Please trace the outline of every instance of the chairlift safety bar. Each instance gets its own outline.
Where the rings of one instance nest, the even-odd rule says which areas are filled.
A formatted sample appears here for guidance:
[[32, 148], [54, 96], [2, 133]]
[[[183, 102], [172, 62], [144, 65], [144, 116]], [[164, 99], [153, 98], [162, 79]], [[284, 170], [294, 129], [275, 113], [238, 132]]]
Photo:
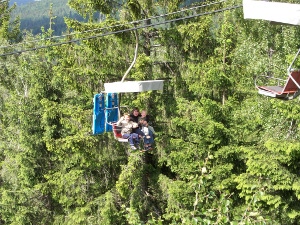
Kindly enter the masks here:
[[298, 88], [299, 90], [300, 88], [300, 86], [296, 80], [295, 82], [295, 80], [291, 75], [292, 66], [296, 60], [300, 52], [300, 47], [294, 58], [288, 69], [288, 75], [290, 79], [291, 77], [291, 79]]

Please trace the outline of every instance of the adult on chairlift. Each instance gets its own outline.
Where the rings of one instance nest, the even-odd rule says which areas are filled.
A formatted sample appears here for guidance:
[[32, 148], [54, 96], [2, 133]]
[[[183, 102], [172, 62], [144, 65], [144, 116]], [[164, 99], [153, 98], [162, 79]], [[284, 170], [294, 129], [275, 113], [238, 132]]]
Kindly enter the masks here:
[[138, 107], [134, 107], [130, 115], [130, 120], [134, 122], [138, 123], [138, 120], [141, 115], [139, 111], [139, 108]]
[[[141, 116], [141, 115], [138, 108], [136, 107], [134, 107], [130, 115], [130, 121], [131, 121], [138, 124], [139, 120], [139, 119]], [[132, 132], [136, 133], [140, 136], [138, 137], [143, 137], [144, 135], [144, 134], [139, 127], [135, 127], [137, 128], [133, 128]]]

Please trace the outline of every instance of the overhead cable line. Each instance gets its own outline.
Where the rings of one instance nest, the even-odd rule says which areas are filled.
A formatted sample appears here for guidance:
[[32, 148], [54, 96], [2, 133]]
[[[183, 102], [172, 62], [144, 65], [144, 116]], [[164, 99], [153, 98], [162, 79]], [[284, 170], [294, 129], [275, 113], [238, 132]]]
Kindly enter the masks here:
[[46, 45], [26, 49], [18, 51], [14, 51], [1, 54], [0, 55], [1, 56], [5, 56], [9, 55], [18, 54], [25, 52], [32, 51], [45, 48], [58, 46], [62, 45], [81, 41], [88, 40], [100, 37], [126, 32], [145, 28], [150, 27], [166, 24], [179, 21], [193, 18], [212, 14], [221, 12], [238, 8], [242, 7], [242, 5], [237, 5], [233, 6], [216, 10], [210, 12], [206, 12], [178, 18], [156, 23], [148, 24], [125, 29], [121, 30], [108, 32], [100, 34], [87, 37], [80, 38], [62, 42]]
[[87, 33], [101, 31], [109, 29], [117, 28], [121, 26], [131, 25], [133, 24], [135, 25], [143, 22], [148, 21], [152, 19], [157, 19], [180, 13], [187, 12], [185, 11], [196, 10], [205, 7], [210, 6], [224, 2], [223, 0], [221, 1], [215, 2], [203, 5], [193, 7], [182, 9], [178, 11], [173, 12], [150, 17], [145, 19], [133, 21], [121, 24], [99, 28], [88, 30], [87, 30], [80, 32], [75, 32], [68, 34], [58, 36], [54, 36], [47, 38], [41, 39], [37, 39], [16, 44], [4, 46], [0, 46], [0, 50], [2, 48], [15, 47], [21, 45], [27, 44], [34, 43], [41, 41], [53, 40], [67, 37], [76, 35], [85, 34]]

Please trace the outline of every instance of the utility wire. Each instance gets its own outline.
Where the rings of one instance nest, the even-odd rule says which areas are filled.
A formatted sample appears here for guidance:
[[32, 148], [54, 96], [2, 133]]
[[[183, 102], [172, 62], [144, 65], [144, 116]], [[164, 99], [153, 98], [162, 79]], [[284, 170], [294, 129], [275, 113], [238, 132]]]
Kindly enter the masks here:
[[[75, 32], [68, 34], [58, 36], [54, 36], [47, 38], [42, 39], [44, 41], [58, 39], [71, 36], [89, 33], [90, 32], [94, 32], [101, 31], [109, 29], [117, 28], [121, 26], [123, 26], [135, 24], [135, 25], [143, 22], [148, 21], [152, 19], [157, 19], [176, 14], [191, 10], [194, 10], [208, 6], [209, 6], [221, 3], [225, 1], [217, 1], [219, 2], [215, 2], [203, 5], [192, 7], [169, 13], [163, 14], [157, 16], [153, 16], [145, 19], [133, 21], [127, 23], [110, 26], [99, 28], [88, 30], [80, 32]], [[0, 50], [2, 48], [15, 47], [21, 45], [27, 44], [34, 43], [41, 41], [41, 39], [36, 39], [37, 40], [28, 41], [16, 44], [4, 46], [0, 46]], [[6, 1], [8, 0], [4, 0]]]
[[18, 51], [14, 51], [1, 54], [0, 53], [0, 57], [9, 55], [18, 54], [25, 52], [32, 51], [40, 49], [42, 49], [50, 47], [58, 46], [71, 43], [87, 40], [93, 39], [95, 38], [102, 37], [115, 34], [126, 32], [149, 27], [152, 27], [160, 25], [179, 21], [193, 18], [212, 14], [221, 12], [238, 8], [242, 7], [242, 5], [237, 5], [233, 6], [216, 10], [210, 12], [206, 12], [178, 18], [156, 23], [143, 25], [144, 26], [138, 26], [131, 28], [115, 31], [108, 32], [101, 34], [91, 36], [82, 38], [75, 39], [67, 41], [57, 43], [30, 48]]

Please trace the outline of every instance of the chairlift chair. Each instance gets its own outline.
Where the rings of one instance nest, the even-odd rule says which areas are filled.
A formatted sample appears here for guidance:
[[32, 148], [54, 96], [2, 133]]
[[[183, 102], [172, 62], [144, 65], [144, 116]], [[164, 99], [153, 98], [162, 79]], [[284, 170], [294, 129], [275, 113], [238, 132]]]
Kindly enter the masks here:
[[[272, 77], [268, 77], [268, 78], [277, 80], [279, 84], [278, 85], [268, 86], [260, 86], [256, 85], [257, 90], [258, 88], [258, 93], [267, 96], [281, 99], [286, 100], [291, 100], [297, 97], [300, 93], [300, 70], [298, 69], [292, 69], [292, 67], [298, 56], [300, 52], [300, 49], [299, 49], [294, 59], [288, 69], [287, 68], [288, 78], [284, 80]], [[284, 84], [280, 84], [283, 80]], [[257, 80], [257, 78], [255, 82], [256, 84]]]
[[[283, 99], [290, 100], [298, 96], [300, 87], [299, 85], [300, 83], [300, 70], [294, 70], [289, 74], [288, 78], [285, 82], [284, 86], [279, 85], [277, 86], [257, 86], [258, 92], [260, 94], [265, 95], [271, 97]], [[278, 79], [276, 80], [280, 81], [284, 80]], [[271, 79], [275, 79], [277, 78], [273, 78]]]
[[[243, 7], [244, 19], [257, 19], [269, 21], [276, 24], [300, 25], [300, 4], [278, 2], [255, 0], [243, 0]], [[289, 100], [296, 98], [300, 93], [300, 71], [292, 68], [292, 66], [296, 59], [299, 54], [300, 48], [293, 61], [287, 71], [289, 77], [285, 80], [283, 85], [271, 86], [261, 86], [255, 85], [259, 93], [268, 96], [282, 99]], [[280, 79], [274, 78], [280, 82]]]
[[[130, 66], [125, 73], [121, 81], [122, 82], [106, 83], [104, 85], [105, 91], [100, 94], [97, 94], [95, 95], [94, 106], [93, 132], [93, 134], [100, 134], [104, 132], [104, 130], [107, 132], [112, 131], [114, 135], [114, 138], [120, 142], [128, 142], [128, 139], [122, 138], [121, 132], [121, 128], [116, 124], [118, 119], [120, 118], [120, 99], [119, 97], [120, 93], [128, 93], [149, 91], [156, 90], [163, 90], [163, 80], [156, 80], [134, 81], [124, 81], [129, 72], [136, 62], [138, 49], [138, 37], [137, 30], [135, 30], [136, 44], [134, 58]], [[106, 94], [107, 96], [106, 101], [105, 108], [103, 108], [104, 103], [102, 98], [101, 98], [102, 101], [100, 106], [98, 99], [98, 96], [101, 95], [101, 97]], [[101, 128], [101, 132], [96, 132], [99, 125]], [[105, 129], [103, 123], [103, 116], [105, 116]], [[101, 116], [99, 113], [99, 107], [101, 110]], [[102, 120], [102, 123], [98, 122]]]

